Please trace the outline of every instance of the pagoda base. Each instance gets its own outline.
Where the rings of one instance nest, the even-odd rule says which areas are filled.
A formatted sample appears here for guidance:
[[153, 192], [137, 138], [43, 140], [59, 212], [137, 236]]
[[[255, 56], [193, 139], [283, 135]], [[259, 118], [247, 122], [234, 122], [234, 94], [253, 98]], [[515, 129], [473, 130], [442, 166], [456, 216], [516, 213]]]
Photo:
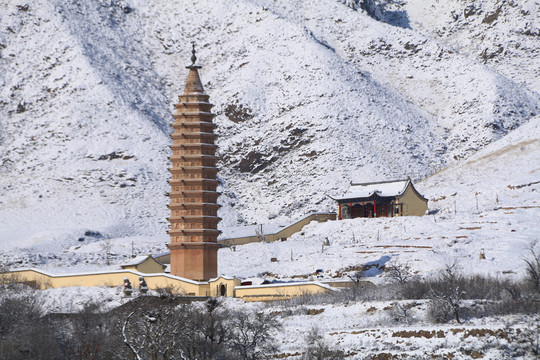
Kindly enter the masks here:
[[171, 267], [170, 271], [171, 275], [177, 276], [198, 281], [205, 281], [217, 277], [217, 252], [221, 245], [215, 243], [203, 242], [201, 243], [171, 243], [168, 246], [171, 251], [170, 260]]

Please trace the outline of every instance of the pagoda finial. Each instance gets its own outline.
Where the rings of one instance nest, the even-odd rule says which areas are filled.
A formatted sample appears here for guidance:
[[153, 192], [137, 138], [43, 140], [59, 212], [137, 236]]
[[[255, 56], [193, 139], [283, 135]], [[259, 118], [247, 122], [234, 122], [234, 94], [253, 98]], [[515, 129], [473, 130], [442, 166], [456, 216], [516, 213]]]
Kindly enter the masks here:
[[192, 63], [191, 66], [194, 66], [197, 59], [196, 54], [195, 45], [195, 41], [192, 41], [192, 54], [191, 59]]

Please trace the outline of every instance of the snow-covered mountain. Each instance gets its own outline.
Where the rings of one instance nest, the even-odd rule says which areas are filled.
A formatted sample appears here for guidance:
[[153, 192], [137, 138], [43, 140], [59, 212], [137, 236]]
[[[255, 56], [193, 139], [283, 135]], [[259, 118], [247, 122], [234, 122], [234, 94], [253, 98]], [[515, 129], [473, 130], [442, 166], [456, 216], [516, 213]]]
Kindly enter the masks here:
[[[429, 278], [447, 265], [457, 263], [461, 273], [469, 275], [475, 274], [502, 279], [520, 279], [526, 274], [523, 259], [529, 258], [531, 246], [538, 251], [537, 233], [540, 214], [540, 118], [537, 117], [500, 140], [489, 145], [468, 159], [452, 165], [415, 185], [430, 201], [430, 215], [419, 217], [358, 219], [312, 223], [284, 242], [247, 244], [232, 251], [228, 249], [220, 249], [220, 272], [244, 277], [264, 277], [283, 280], [314, 274], [317, 269], [323, 269], [323, 279], [341, 278], [348, 270], [354, 272], [360, 264], [380, 267], [392, 261], [407, 264], [413, 272]], [[370, 281], [384, 281], [375, 267], [370, 274]], [[277, 258], [278, 262], [270, 262], [271, 257]], [[486, 259], [479, 258], [482, 252]]]
[[40, 0], [29, 2], [10, 0], [0, 4], [0, 247], [6, 251], [18, 247], [52, 253], [68, 251], [80, 243], [109, 238], [128, 247], [132, 239], [146, 239], [158, 249], [165, 249], [167, 222], [168, 161], [173, 105], [183, 88], [192, 40], [196, 42], [204, 87], [215, 107], [220, 161], [222, 226], [294, 219], [314, 210], [332, 210], [334, 206], [326, 194], [344, 191], [350, 181], [382, 180], [407, 177], [422, 178], [470, 156], [528, 122], [537, 122], [540, 105], [538, 5], [534, 2], [477, 1], [472, 4], [460, 1], [300, 1], [240, 0], [194, 1]]

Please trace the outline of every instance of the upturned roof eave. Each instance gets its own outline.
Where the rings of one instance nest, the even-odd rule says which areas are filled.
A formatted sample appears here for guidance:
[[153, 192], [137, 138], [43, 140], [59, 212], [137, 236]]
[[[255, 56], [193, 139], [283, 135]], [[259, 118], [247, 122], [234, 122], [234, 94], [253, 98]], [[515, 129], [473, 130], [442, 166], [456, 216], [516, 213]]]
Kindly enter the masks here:
[[336, 201], [350, 200], [365, 199], [369, 201], [375, 197], [382, 198], [390, 198], [401, 197], [401, 195], [392, 195], [384, 196], [380, 195], [376, 192], [373, 192], [366, 196], [361, 196], [352, 194], [349, 196], [342, 195], [344, 196], [339, 197], [331, 198]]

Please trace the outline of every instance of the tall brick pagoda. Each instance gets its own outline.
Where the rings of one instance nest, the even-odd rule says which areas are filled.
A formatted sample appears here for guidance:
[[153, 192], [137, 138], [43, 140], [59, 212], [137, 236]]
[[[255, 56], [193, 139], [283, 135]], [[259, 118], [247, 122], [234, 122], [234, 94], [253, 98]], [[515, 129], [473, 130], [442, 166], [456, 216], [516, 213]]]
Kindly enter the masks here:
[[217, 147], [214, 143], [216, 136], [213, 132], [215, 126], [212, 122], [214, 115], [210, 112], [213, 105], [209, 103], [209, 96], [205, 94], [198, 72], [201, 66], [196, 65], [195, 49], [193, 45], [192, 65], [186, 67], [189, 71], [184, 91], [179, 97], [173, 124], [171, 166], [170, 219], [171, 228], [169, 232], [171, 240], [169, 247], [171, 254], [171, 274], [190, 279], [202, 281], [217, 277], [217, 253], [219, 246], [217, 239], [220, 231], [216, 229], [220, 219], [217, 215], [218, 208], [217, 199], [219, 194], [216, 190], [218, 183], [216, 179], [217, 172], [215, 151]]

